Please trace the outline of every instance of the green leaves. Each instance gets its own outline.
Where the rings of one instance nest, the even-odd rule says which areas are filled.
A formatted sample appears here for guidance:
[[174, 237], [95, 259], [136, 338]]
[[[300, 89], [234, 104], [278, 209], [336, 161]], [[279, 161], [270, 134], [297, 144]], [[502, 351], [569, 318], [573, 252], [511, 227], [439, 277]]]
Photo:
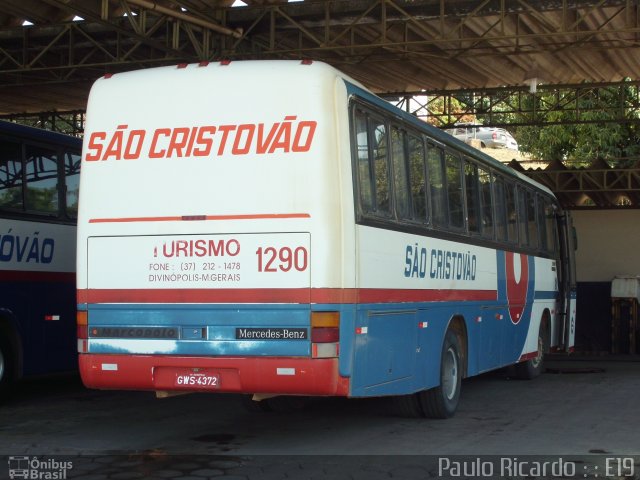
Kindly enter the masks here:
[[[638, 87], [633, 85], [622, 87], [617, 86], [594, 88], [586, 88], [573, 95], [562, 96], [560, 92], [544, 93], [537, 95], [534, 101], [539, 102], [541, 106], [553, 103], [559, 107], [546, 113], [544, 121], [548, 125], [540, 126], [523, 126], [514, 128], [512, 132], [518, 141], [521, 151], [531, 154], [534, 159], [543, 160], [560, 160], [575, 166], [588, 166], [595, 159], [604, 159], [613, 166], [626, 167], [634, 162], [628, 157], [637, 157], [640, 153], [640, 133], [637, 123], [619, 121], [623, 113], [628, 111], [627, 118], [637, 120], [637, 111], [634, 107], [638, 97]], [[516, 115], [516, 123], [523, 121]]]

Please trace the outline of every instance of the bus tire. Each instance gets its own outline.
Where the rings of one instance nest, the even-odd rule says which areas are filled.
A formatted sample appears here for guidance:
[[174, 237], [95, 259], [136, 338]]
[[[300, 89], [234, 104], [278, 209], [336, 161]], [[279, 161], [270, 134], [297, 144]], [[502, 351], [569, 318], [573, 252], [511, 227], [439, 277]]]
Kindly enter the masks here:
[[440, 382], [439, 386], [426, 391], [420, 392], [418, 395], [424, 414], [428, 418], [444, 419], [452, 417], [455, 413], [459, 402], [461, 390], [462, 371], [460, 343], [457, 336], [454, 331], [450, 329], [446, 332], [441, 353]]
[[393, 414], [401, 417], [416, 418], [424, 417], [424, 413], [418, 396], [420, 394], [412, 393], [414, 394], [400, 395], [392, 397], [392, 410]]
[[[13, 379], [13, 356], [7, 339], [0, 336], [0, 395], [5, 394], [8, 389]], [[4, 332], [0, 332], [1, 335], [4, 335]]]
[[530, 380], [538, 377], [544, 371], [544, 353], [546, 352], [548, 343], [547, 336], [546, 322], [543, 321], [540, 327], [538, 337], [538, 345], [537, 354], [535, 358], [524, 361], [515, 365], [515, 371], [517, 379]]

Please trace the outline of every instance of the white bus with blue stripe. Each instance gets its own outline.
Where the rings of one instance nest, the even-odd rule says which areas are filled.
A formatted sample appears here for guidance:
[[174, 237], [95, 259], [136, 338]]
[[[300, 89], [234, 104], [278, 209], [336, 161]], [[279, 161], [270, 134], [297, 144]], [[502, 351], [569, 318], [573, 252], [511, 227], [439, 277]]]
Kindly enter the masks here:
[[548, 189], [376, 97], [358, 83], [323, 63], [303, 61], [228, 61], [167, 67], [105, 76], [94, 83], [89, 102], [83, 150], [78, 239], [78, 319], [80, 367], [85, 385], [96, 388], [152, 390], [163, 396], [190, 391], [246, 393], [259, 400], [281, 395], [395, 396], [408, 414], [438, 417], [453, 415], [459, 398], [462, 378], [513, 364], [521, 376], [532, 378], [541, 372], [544, 351], [572, 349], [575, 323], [572, 222]]

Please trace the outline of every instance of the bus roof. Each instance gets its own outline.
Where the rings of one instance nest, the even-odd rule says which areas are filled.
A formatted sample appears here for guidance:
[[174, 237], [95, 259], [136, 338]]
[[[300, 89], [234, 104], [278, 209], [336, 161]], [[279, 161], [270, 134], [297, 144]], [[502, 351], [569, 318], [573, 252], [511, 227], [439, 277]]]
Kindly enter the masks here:
[[69, 135], [39, 128], [31, 127], [1, 120], [0, 121], [0, 134], [7, 134], [15, 137], [19, 137], [25, 139], [29, 139], [38, 140], [44, 142], [54, 143], [76, 148], [80, 148], [82, 144], [82, 139]]
[[[219, 62], [218, 65], [228, 71], [234, 70], [241, 76], [251, 75], [251, 78], [259, 78], [263, 80], [268, 75], [281, 75], [287, 82], [304, 85], [311, 75], [316, 79], [321, 76], [342, 78], [346, 85], [349, 94], [358, 96], [399, 117], [423, 131], [427, 132], [431, 138], [440, 143], [451, 147], [499, 171], [505, 175], [529, 184], [555, 198], [551, 190], [521, 173], [507, 166], [490, 156], [443, 131], [406, 112], [374, 94], [359, 82], [326, 63], [314, 61], [280, 60], [240, 60]], [[165, 66], [107, 75], [95, 81], [97, 83], [110, 78], [141, 81], [140, 77], [154, 78], [163, 77], [173, 71], [201, 66], [212, 67], [213, 63], [170, 66]]]

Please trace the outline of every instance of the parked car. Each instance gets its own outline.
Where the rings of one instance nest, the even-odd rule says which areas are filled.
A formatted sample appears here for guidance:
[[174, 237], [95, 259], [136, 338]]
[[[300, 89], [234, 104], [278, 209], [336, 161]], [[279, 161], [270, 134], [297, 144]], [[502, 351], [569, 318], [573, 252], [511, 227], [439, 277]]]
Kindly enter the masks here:
[[444, 130], [460, 140], [467, 142], [472, 139], [480, 140], [482, 148], [507, 148], [518, 151], [518, 144], [511, 134], [503, 128], [487, 127], [459, 126], [455, 128]]

